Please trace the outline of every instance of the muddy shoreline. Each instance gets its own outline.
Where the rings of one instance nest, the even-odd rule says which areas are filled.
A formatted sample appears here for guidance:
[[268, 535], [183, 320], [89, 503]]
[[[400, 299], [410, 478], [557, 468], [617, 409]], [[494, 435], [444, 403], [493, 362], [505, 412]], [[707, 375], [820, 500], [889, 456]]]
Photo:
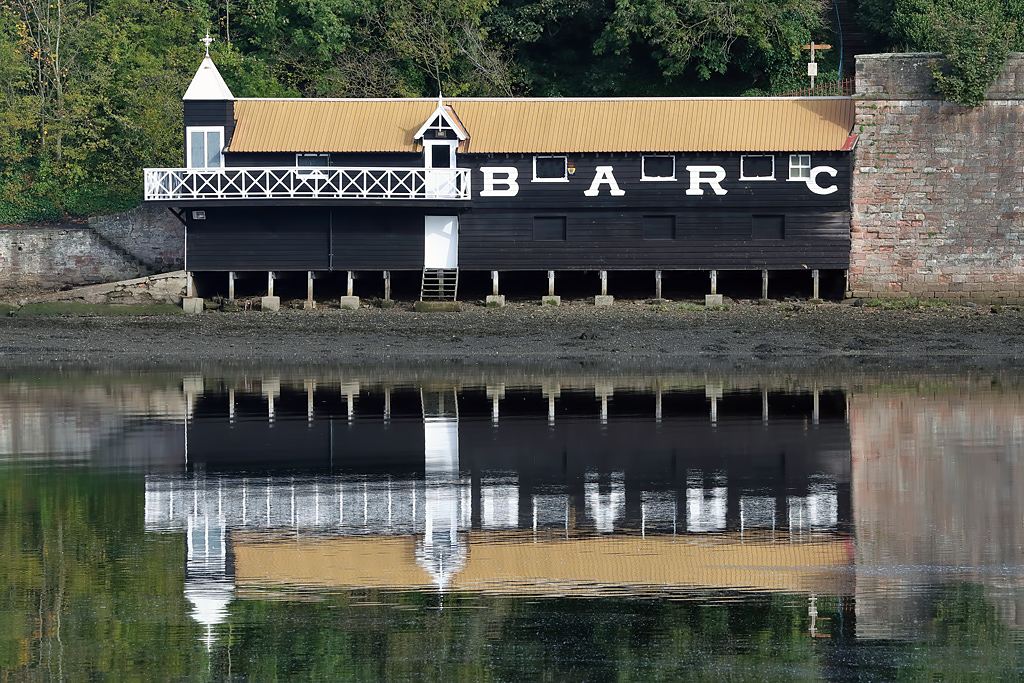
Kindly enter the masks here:
[[647, 302], [618, 302], [608, 310], [579, 301], [556, 308], [527, 303], [492, 309], [469, 304], [459, 313], [416, 313], [401, 306], [390, 309], [217, 313], [196, 316], [0, 318], [0, 366], [10, 368], [37, 366], [128, 366], [297, 365], [444, 364], [485, 366], [530, 365], [585, 365], [609, 369], [643, 367], [692, 371], [703, 369], [872, 369], [877, 371], [983, 369], [1018, 370], [1024, 368], [1024, 312], [1018, 309], [959, 306], [905, 310], [886, 310], [842, 304], [738, 303], [725, 310], [681, 310], [677, 305], [653, 306]]

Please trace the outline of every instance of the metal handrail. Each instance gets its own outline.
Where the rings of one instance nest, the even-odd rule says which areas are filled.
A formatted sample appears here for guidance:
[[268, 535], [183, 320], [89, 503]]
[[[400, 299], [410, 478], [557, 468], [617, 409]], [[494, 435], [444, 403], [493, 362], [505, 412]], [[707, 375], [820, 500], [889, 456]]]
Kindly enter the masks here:
[[467, 200], [471, 198], [469, 169], [389, 168], [357, 167], [308, 168], [282, 167], [230, 168], [196, 168], [144, 169], [144, 198], [148, 201], [286, 199], [390, 199], [419, 200], [446, 199]]

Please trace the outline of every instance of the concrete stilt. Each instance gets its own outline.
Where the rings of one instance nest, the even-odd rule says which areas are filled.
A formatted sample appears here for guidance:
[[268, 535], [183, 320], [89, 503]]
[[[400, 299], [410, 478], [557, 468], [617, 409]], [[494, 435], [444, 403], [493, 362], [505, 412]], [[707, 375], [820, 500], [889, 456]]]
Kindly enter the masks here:
[[812, 299], [816, 301], [820, 301], [819, 290], [819, 270], [817, 269], [812, 270], [813, 294]]
[[307, 271], [307, 297], [303, 304], [303, 308], [308, 310], [315, 308], [314, 291], [314, 271]]
[[542, 298], [542, 305], [547, 305], [560, 306], [560, 296], [554, 295], [555, 287], [555, 270], [548, 270], [548, 295]]
[[612, 306], [614, 298], [607, 294], [607, 271], [600, 270], [601, 294], [595, 297], [595, 306], [600, 307], [608, 307]]
[[233, 301], [235, 300], [235, 286], [236, 274], [232, 271], [228, 271], [228, 300]]
[[275, 273], [272, 271], [268, 271], [267, 288], [267, 295], [261, 298], [261, 310], [271, 312], [275, 312], [280, 310], [280, 298], [274, 295], [274, 287]]
[[762, 293], [761, 297], [763, 301], [768, 299], [768, 285], [769, 275], [767, 269], [762, 269]]
[[192, 271], [186, 271], [186, 280], [185, 295], [182, 300], [182, 307], [184, 312], [195, 314], [202, 313], [204, 309], [204, 300], [195, 296], [195, 289]]
[[655, 299], [659, 301], [663, 300], [662, 291], [662, 270], [655, 270]]
[[717, 270], [710, 270], [710, 285], [711, 293], [705, 296], [705, 303], [706, 307], [722, 307], [724, 302], [723, 296], [717, 293]]
[[390, 271], [383, 271], [384, 285], [384, 301], [391, 301], [391, 276]]
[[505, 296], [499, 294], [499, 276], [497, 270], [491, 271], [492, 289], [492, 294], [486, 297], [486, 305], [489, 307], [503, 307], [505, 304]]
[[340, 298], [340, 307], [343, 309], [357, 310], [360, 304], [359, 297], [354, 295], [354, 275], [353, 271], [347, 271], [347, 280], [346, 295]]

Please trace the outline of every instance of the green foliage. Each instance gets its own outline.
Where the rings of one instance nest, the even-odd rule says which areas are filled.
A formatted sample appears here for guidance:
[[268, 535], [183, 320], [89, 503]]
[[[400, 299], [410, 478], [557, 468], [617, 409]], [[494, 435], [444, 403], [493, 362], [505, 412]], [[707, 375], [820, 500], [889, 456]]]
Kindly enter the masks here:
[[821, 29], [824, 22], [821, 3], [816, 0], [781, 0], [775, 3], [739, 3], [693, 2], [681, 0], [618, 0], [611, 20], [597, 46], [598, 50], [621, 50], [638, 41], [648, 45], [666, 77], [682, 76], [692, 71], [702, 80], [707, 81], [715, 74], [724, 74], [739, 61], [757, 61], [757, 56], [789, 56], [788, 61], [802, 61], [800, 47], [811, 39], [813, 30]]
[[989, 88], [1004, 68], [1008, 53], [1014, 50], [1024, 50], [1024, 0], [871, 0], [861, 0], [860, 19], [870, 42], [877, 48], [942, 52], [947, 64], [932, 67], [936, 91], [950, 101], [969, 107], [979, 106], [983, 103]]

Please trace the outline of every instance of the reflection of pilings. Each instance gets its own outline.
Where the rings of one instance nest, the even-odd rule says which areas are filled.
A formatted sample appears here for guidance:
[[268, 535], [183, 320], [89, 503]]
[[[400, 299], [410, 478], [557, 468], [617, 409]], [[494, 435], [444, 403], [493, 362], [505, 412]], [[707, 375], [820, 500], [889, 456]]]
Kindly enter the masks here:
[[608, 421], [608, 409], [609, 397], [614, 393], [614, 388], [611, 384], [603, 383], [595, 384], [595, 396], [599, 397], [601, 402], [600, 415], [600, 423], [605, 426]]
[[[628, 385], [622, 389], [616, 381], [596, 380], [587, 387], [565, 386], [555, 379], [530, 386], [513, 386], [500, 382], [471, 386], [421, 382], [405, 385], [382, 384], [366, 386], [351, 380], [326, 382], [311, 377], [285, 382], [277, 375], [267, 378], [247, 379], [243, 382], [218, 380], [212, 390], [208, 381], [204, 393], [201, 377], [189, 383], [182, 397], [194, 416], [198, 401], [210, 399], [201, 411], [205, 418], [210, 416], [210, 406], [227, 405], [228, 419], [233, 421], [242, 411], [253, 412], [253, 403], [242, 398], [255, 392], [262, 395], [266, 405], [265, 414], [270, 421], [303, 414], [308, 420], [345, 414], [350, 421], [363, 417], [359, 402], [361, 396], [369, 398], [366, 407], [386, 422], [398, 415], [407, 418], [408, 394], [425, 389], [434, 394], [441, 391], [454, 402], [487, 400], [492, 422], [496, 425], [505, 409], [501, 405], [511, 391], [525, 399], [537, 388], [545, 399], [548, 420], [552, 425], [558, 415], [584, 417], [578, 410], [585, 404], [577, 399], [584, 390], [589, 390], [597, 400], [593, 415], [605, 424], [619, 416], [613, 398], [620, 393], [625, 396], [623, 417], [635, 418], [636, 395], [650, 394], [651, 417], [657, 422], [673, 418], [694, 416], [696, 388], [672, 386], [656, 382], [645, 388]], [[754, 412], [749, 400], [750, 390], [731, 390], [720, 381], [706, 381], [699, 389], [708, 401], [708, 420], [713, 425], [726, 418], [776, 418], [791, 419], [803, 415], [809, 424], [849, 417], [843, 410], [844, 391], [817, 388], [772, 390], [762, 386], [755, 389], [761, 394], [761, 410]], [[779, 412], [770, 409], [778, 398], [783, 399]], [[571, 400], [562, 404], [568, 391]], [[483, 407], [473, 406], [472, 413]], [[517, 400], [517, 409], [524, 404]]]
[[488, 385], [485, 391], [487, 397], [491, 399], [491, 411], [492, 423], [496, 426], [499, 422], [499, 403], [505, 396], [505, 388], [504, 384], [498, 384], [496, 385]]
[[705, 384], [705, 396], [711, 399], [710, 416], [710, 420], [712, 424], [716, 424], [718, 420], [718, 399], [722, 398], [724, 394], [722, 383]]
[[279, 377], [264, 378], [262, 382], [262, 394], [265, 398], [267, 402], [267, 411], [268, 421], [273, 422], [275, 419], [275, 400], [281, 393], [281, 381]]
[[561, 385], [554, 383], [549, 383], [541, 385], [541, 395], [547, 398], [548, 408], [548, 425], [555, 425], [555, 401], [561, 394]]

